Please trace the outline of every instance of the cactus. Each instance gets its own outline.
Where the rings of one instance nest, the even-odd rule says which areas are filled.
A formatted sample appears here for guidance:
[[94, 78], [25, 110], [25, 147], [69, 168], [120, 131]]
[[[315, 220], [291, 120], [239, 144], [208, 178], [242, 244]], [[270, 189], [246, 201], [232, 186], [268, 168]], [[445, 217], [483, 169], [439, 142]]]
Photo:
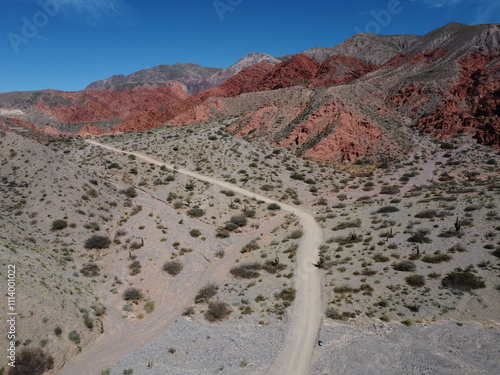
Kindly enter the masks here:
[[456, 232], [459, 232], [461, 228], [461, 223], [458, 216], [457, 217], [454, 225], [455, 227]]
[[279, 261], [279, 257], [277, 251], [276, 254], [274, 261], [272, 262], [272, 266], [276, 267], [277, 265], [278, 267]]

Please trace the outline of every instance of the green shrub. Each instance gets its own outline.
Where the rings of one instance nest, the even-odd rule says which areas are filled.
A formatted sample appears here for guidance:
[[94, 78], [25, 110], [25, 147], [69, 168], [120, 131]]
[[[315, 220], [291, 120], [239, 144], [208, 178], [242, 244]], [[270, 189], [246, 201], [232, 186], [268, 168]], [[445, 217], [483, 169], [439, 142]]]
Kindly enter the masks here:
[[361, 272], [362, 275], [367, 276], [374, 276], [377, 272], [377, 271], [372, 269], [368, 267], [369, 268], [364, 268]]
[[432, 209], [428, 209], [418, 213], [414, 216], [417, 218], [426, 218], [430, 219], [435, 217], [438, 214], [436, 210]]
[[399, 270], [397, 271], [411, 272], [416, 270], [416, 266], [414, 262], [407, 260], [405, 260], [398, 263], [394, 264], [394, 269]]
[[193, 229], [189, 232], [191, 236], [191, 237], [196, 238], [200, 236], [201, 234], [201, 232], [197, 229]]
[[135, 260], [128, 266], [130, 275], [133, 276], [140, 273], [141, 271], [141, 265], [140, 261], [136, 260]]
[[399, 193], [400, 191], [398, 186], [393, 185], [391, 186], [383, 186], [381, 189], [380, 193], [382, 194], [393, 195]]
[[198, 293], [195, 298], [195, 303], [200, 303], [207, 302], [213, 297], [217, 295], [218, 290], [218, 286], [214, 283], [208, 283], [198, 291]]
[[84, 324], [88, 329], [92, 330], [94, 326], [94, 325], [93, 321], [89, 315], [88, 311], [86, 310], [84, 310], [83, 317]]
[[499, 258], [500, 258], [500, 248], [498, 248], [491, 253], [491, 254], [496, 257]]
[[155, 301], [151, 300], [148, 300], [144, 305], [144, 309], [146, 313], [150, 313], [154, 311], [155, 307]]
[[240, 227], [236, 224], [232, 222], [227, 222], [224, 227], [224, 229], [230, 232], [234, 231]]
[[91, 230], [95, 232], [100, 230], [100, 225], [96, 222], [88, 222], [90, 223], [86, 223], [83, 227], [86, 229], [87, 229]]
[[187, 211], [187, 213], [190, 217], [194, 217], [197, 218], [201, 217], [205, 214], [205, 210], [202, 209], [197, 206], [194, 207]]
[[288, 238], [293, 239], [298, 239], [302, 237], [303, 235], [303, 231], [301, 230], [293, 230], [288, 236]]
[[272, 203], [267, 206], [267, 209], [272, 211], [279, 210], [281, 209], [280, 205], [276, 203]]
[[380, 319], [381, 320], [385, 322], [389, 322], [390, 321], [390, 317], [388, 317], [388, 316], [384, 314], [384, 315], [381, 316]]
[[426, 235], [430, 233], [430, 230], [422, 228], [417, 230], [413, 235], [408, 238], [408, 241], [414, 243], [420, 243], [420, 244], [432, 242], [430, 238]]
[[110, 163], [107, 167], [109, 169], [121, 169], [121, 167], [118, 163], [114, 162]]
[[16, 355], [15, 367], [10, 367], [8, 374], [11, 375], [40, 375], [54, 368], [54, 358], [38, 347], [29, 347], [27, 348], [22, 348]]
[[385, 262], [389, 261], [390, 258], [389, 257], [384, 255], [380, 253], [378, 253], [373, 256], [373, 260], [376, 262]]
[[104, 249], [109, 247], [111, 243], [111, 241], [109, 237], [100, 235], [93, 235], [93, 236], [86, 240], [84, 244], [85, 249]]
[[205, 311], [205, 316], [206, 320], [212, 322], [224, 320], [226, 318], [230, 315], [232, 311], [227, 303], [223, 302], [216, 302], [214, 303], [210, 303], [206, 312]]
[[426, 255], [422, 257], [422, 261], [428, 263], [435, 264], [443, 262], [446, 262], [452, 259], [452, 257], [446, 253], [436, 252], [435, 254], [431, 255]]
[[163, 266], [163, 270], [172, 276], [176, 276], [178, 274], [182, 271], [183, 267], [182, 263], [178, 262], [180, 261], [170, 261], [166, 262]]
[[95, 277], [99, 275], [99, 273], [100, 269], [98, 265], [94, 263], [87, 263], [83, 265], [83, 266], [80, 270], [81, 274], [87, 277]]
[[240, 252], [243, 253], [251, 252], [260, 248], [259, 244], [254, 240], [252, 240], [243, 247]]
[[262, 269], [269, 273], [274, 274], [287, 268], [287, 265], [282, 263], [277, 262], [272, 260], [267, 260], [262, 267]]
[[256, 278], [260, 276], [259, 270], [261, 270], [262, 266], [260, 263], [256, 262], [252, 263], [246, 263], [236, 267], [233, 267], [230, 271], [230, 273], [234, 276], [239, 278], [243, 278], [247, 279]]
[[222, 227], [220, 227], [216, 229], [216, 237], [219, 238], [228, 238], [230, 235], [230, 231]]
[[415, 304], [405, 304], [404, 306], [410, 310], [411, 311], [417, 313], [415, 312], [419, 312], [420, 308], [420, 306]]
[[184, 316], [190, 316], [194, 314], [195, 312], [195, 311], [194, 307], [190, 306], [186, 308], [181, 315]]
[[53, 231], [60, 230], [64, 229], [68, 227], [68, 224], [66, 220], [60, 219], [52, 222], [52, 224], [51, 228]]
[[77, 345], [79, 345], [81, 341], [81, 338], [79, 333], [75, 330], [74, 330], [70, 332], [68, 336], [69, 340], [73, 342]]
[[443, 142], [442, 144], [441, 142], [440, 148], [446, 150], [453, 150], [455, 148], [452, 143], [447, 142]]
[[256, 211], [252, 209], [246, 209], [242, 211], [244, 215], [248, 218], [252, 218], [255, 217]]
[[239, 215], [231, 217], [230, 222], [236, 225], [238, 226], [236, 227], [242, 227], [246, 225], [247, 223], [247, 217], [243, 215]]
[[336, 320], [342, 320], [346, 321], [350, 318], [355, 318], [357, 314], [349, 312], [344, 312], [340, 313], [333, 307], [328, 307], [325, 312], [325, 314], [328, 318]]
[[136, 191], [133, 187], [130, 187], [124, 190], [122, 190], [119, 192], [125, 195], [130, 198], [134, 198], [138, 195]]
[[357, 220], [353, 221], [347, 221], [341, 222], [331, 229], [334, 231], [350, 228], [356, 228], [361, 226], [361, 220]]
[[289, 302], [293, 302], [296, 296], [296, 292], [295, 288], [291, 287], [283, 289], [281, 292], [280, 291], [277, 295], [277, 297], [285, 301]]
[[292, 179], [299, 180], [303, 180], [305, 179], [305, 175], [300, 173], [295, 172], [290, 175], [290, 176]]
[[262, 294], [260, 294], [256, 296], [255, 301], [255, 302], [260, 303], [258, 302], [262, 302], [266, 300], [266, 296], [265, 298]]
[[56, 327], [54, 330], [54, 334], [58, 337], [62, 334], [62, 329], [60, 327]]
[[265, 184], [261, 186], [260, 189], [267, 192], [270, 191], [274, 190], [274, 186], [269, 184]]
[[466, 271], [455, 271], [450, 273], [442, 279], [442, 286], [451, 289], [466, 291], [469, 291], [475, 289], [484, 288], [485, 284], [481, 277], [479, 277], [470, 272]]
[[416, 274], [412, 275], [411, 275], [405, 278], [406, 283], [411, 286], [416, 287], [421, 287], [425, 286], [426, 281], [425, 280], [425, 276]]
[[140, 300], [143, 296], [142, 292], [138, 289], [132, 287], [125, 290], [122, 296], [124, 300], [129, 301], [133, 301]]
[[334, 287], [334, 292], [338, 294], [356, 293], [360, 291], [356, 289], [347, 285], [341, 285], [339, 286]]
[[399, 210], [399, 208], [395, 206], [386, 206], [379, 208], [377, 211], [377, 213], [391, 213], [398, 212]]

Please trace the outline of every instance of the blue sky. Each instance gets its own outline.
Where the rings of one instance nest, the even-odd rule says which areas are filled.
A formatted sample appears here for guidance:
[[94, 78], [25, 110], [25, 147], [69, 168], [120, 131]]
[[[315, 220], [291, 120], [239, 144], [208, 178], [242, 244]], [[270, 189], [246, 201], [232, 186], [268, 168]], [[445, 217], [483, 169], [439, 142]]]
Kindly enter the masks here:
[[90, 82], [117, 74], [127, 74], [157, 65], [179, 62], [193, 62], [200, 65], [226, 68], [249, 52], [264, 52], [276, 56], [298, 52], [318, 46], [330, 47], [341, 42], [359, 31], [367, 31], [382, 34], [423, 34], [453, 21], [468, 24], [500, 22], [500, 0], [351, 0], [344, 2], [329, 0], [46, 0], [0, 0], [0, 92], [34, 90], [51, 88], [70, 91], [83, 89]]

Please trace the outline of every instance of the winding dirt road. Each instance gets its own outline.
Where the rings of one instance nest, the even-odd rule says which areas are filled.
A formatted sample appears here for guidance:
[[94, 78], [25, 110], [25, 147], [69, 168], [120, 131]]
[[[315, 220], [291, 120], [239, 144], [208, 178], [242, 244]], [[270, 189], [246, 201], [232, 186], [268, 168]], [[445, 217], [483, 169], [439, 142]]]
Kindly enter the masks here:
[[[318, 249], [323, 240], [322, 228], [317, 224], [312, 215], [299, 208], [282, 203], [239, 187], [235, 185], [180, 168], [175, 171], [196, 179], [210, 183], [249, 197], [269, 203], [277, 203], [284, 210], [297, 216], [303, 228], [303, 236], [297, 252], [297, 269], [295, 275], [296, 298], [292, 307], [292, 315], [283, 349], [276, 361], [267, 372], [270, 375], [307, 375], [310, 363], [317, 341], [321, 319], [321, 277], [319, 271], [313, 265], [318, 260]], [[90, 367], [98, 369], [106, 368], [111, 358], [101, 358], [106, 351], [111, 354], [112, 359], [118, 359], [130, 353], [130, 346], [124, 345], [131, 339], [121, 327], [116, 327], [116, 331], [108, 330], [93, 344], [59, 371], [58, 375], [89, 374]], [[85, 140], [89, 144], [123, 154], [133, 155], [147, 162], [174, 170], [174, 166], [149, 156], [136, 152], [125, 151], [90, 140]], [[165, 327], [179, 316], [175, 315], [158, 323], [152, 320], [151, 324], [157, 324], [157, 328]], [[182, 301], [188, 302], [189, 298], [183, 298]]]

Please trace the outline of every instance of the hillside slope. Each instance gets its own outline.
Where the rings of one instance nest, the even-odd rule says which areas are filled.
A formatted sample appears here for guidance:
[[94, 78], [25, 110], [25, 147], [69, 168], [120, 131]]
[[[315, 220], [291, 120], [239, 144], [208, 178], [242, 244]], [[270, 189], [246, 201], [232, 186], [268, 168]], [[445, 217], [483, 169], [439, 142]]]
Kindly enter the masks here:
[[[196, 76], [203, 81], [198, 88], [211, 87], [192, 95], [186, 92], [183, 84], [173, 81], [135, 86], [129, 83], [105, 89], [66, 93], [54, 91], [0, 94], [0, 101], [4, 112], [22, 110], [25, 117], [4, 116], [6, 120], [31, 129], [62, 136], [78, 135], [83, 136], [110, 134], [151, 129], [163, 125], [183, 125], [228, 117], [239, 118], [230, 129], [239, 135], [262, 136], [280, 146], [293, 148], [302, 155], [328, 161], [352, 161], [365, 157], [381, 157], [386, 146], [391, 145], [392, 154], [401, 156], [411, 148], [412, 128], [442, 138], [465, 135], [490, 146], [499, 147], [500, 24], [469, 26], [452, 22], [423, 36], [379, 36], [371, 34], [359, 34], [332, 48], [309, 50], [281, 61], [265, 54], [249, 54], [232, 66], [205, 79], [206, 72]], [[154, 69], [131, 78], [150, 77], [162, 79], [161, 69]], [[296, 105], [287, 98], [303, 96]]]

